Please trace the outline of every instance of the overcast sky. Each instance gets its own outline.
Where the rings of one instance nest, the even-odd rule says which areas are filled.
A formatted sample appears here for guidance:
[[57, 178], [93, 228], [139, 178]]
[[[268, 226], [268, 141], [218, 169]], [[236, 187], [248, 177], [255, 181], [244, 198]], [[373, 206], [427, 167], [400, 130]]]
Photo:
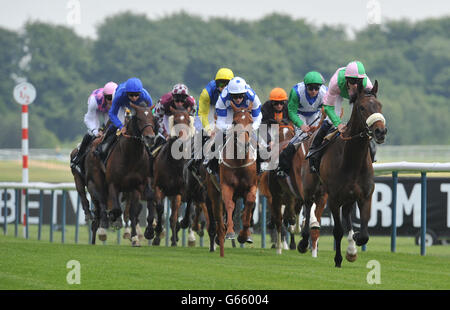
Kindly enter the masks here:
[[331, 25], [341, 24], [346, 26], [348, 30], [363, 28], [370, 23], [382, 23], [388, 20], [394, 20], [405, 18], [415, 21], [431, 17], [450, 16], [450, 0], [324, 0], [261, 0], [255, 1], [237, 0], [86, 0], [1, 0], [0, 21], [0, 27], [16, 30], [20, 29], [27, 20], [36, 20], [69, 26], [73, 28], [79, 35], [96, 38], [96, 25], [102, 22], [104, 18], [127, 10], [138, 13], [145, 14], [153, 20], [175, 12], [183, 10], [206, 19], [213, 18], [219, 16], [240, 19], [255, 20], [271, 13], [276, 12], [288, 14], [295, 18], [304, 18], [309, 22], [316, 25], [326, 24]]

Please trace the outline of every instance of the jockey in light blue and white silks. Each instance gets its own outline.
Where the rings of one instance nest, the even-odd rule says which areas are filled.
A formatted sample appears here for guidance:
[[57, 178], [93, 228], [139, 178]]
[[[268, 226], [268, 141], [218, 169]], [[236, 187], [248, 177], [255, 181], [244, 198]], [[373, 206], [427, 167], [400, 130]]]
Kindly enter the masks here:
[[[217, 101], [216, 106], [217, 119], [216, 124], [217, 130], [226, 131], [232, 127], [233, 117], [234, 111], [231, 106], [231, 101], [239, 108], [248, 108], [251, 102], [253, 102], [252, 109], [253, 124], [252, 127], [255, 132], [258, 129], [261, 123], [262, 118], [261, 107], [261, 103], [259, 98], [252, 88], [248, 85], [245, 82], [242, 78], [236, 77], [229, 82], [232, 84], [226, 86], [223, 90]], [[244, 98], [238, 105], [232, 98], [232, 94], [243, 94]], [[244, 84], [244, 87], [236, 88], [231, 82], [234, 81]]]

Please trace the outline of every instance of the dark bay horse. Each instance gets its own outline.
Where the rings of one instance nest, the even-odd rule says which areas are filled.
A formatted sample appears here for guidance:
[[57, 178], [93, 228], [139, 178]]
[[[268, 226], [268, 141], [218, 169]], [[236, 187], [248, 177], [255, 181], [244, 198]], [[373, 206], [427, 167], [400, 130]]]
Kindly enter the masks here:
[[[252, 215], [256, 200], [257, 185], [256, 162], [256, 148], [253, 153], [251, 150], [250, 138], [251, 132], [247, 129], [251, 128], [253, 122], [252, 113], [252, 103], [246, 109], [238, 108], [232, 103], [230, 104], [234, 111], [233, 118], [233, 127], [238, 128], [237, 132], [233, 129], [232, 133], [228, 138], [219, 154], [220, 182], [221, 201], [212, 200], [214, 216], [216, 223], [217, 237], [220, 248], [220, 256], [224, 257], [224, 244], [225, 238], [230, 239], [235, 239], [234, 227], [232, 219], [236, 201], [241, 196], [244, 200], [244, 210], [242, 216], [242, 228], [237, 239], [241, 243], [247, 242], [252, 243], [250, 228]], [[227, 222], [227, 226], [225, 231], [223, 204], [225, 207]], [[231, 151], [227, 151], [230, 147]]]
[[[203, 230], [205, 225], [206, 226], [211, 238], [211, 223], [210, 219], [211, 213], [211, 202], [208, 200], [207, 195], [205, 178], [207, 173], [205, 168], [202, 164], [198, 171], [198, 175], [195, 177], [192, 172], [185, 166], [183, 170], [183, 176], [185, 180], [185, 189], [182, 196], [182, 202], [186, 202], [186, 207], [184, 216], [180, 224], [183, 229], [189, 228], [188, 243], [189, 246], [195, 246], [195, 236], [192, 232], [196, 232], [201, 238], [204, 234]], [[191, 212], [194, 208], [194, 216], [191, 220]], [[201, 215], [203, 214], [205, 221], [202, 221]], [[215, 231], [212, 235], [215, 236]]]
[[[288, 190], [285, 194], [282, 190], [278, 182], [279, 182], [274, 170], [263, 172], [259, 177], [258, 184], [260, 194], [266, 197], [267, 201], [267, 205], [270, 211], [271, 217], [271, 222], [274, 224], [277, 231], [277, 239], [276, 244], [277, 254], [281, 254], [282, 250], [282, 238], [281, 234], [283, 222], [283, 214], [285, 218], [293, 218], [295, 214], [294, 208], [295, 198]], [[292, 123], [287, 124], [277, 123], [279, 125], [278, 130], [278, 154], [286, 147], [290, 140], [294, 137], [295, 133]], [[282, 209], [282, 205], [285, 205], [284, 213]]]
[[[352, 261], [356, 259], [356, 245], [361, 246], [367, 243], [369, 238], [368, 231], [368, 222], [370, 218], [372, 196], [374, 189], [374, 174], [369, 151], [369, 139], [374, 139], [376, 143], [380, 144], [384, 142], [387, 131], [382, 113], [382, 105], [377, 99], [378, 84], [376, 80], [371, 91], [365, 90], [360, 84], [353, 99], [354, 104], [350, 118], [345, 132], [330, 142], [321, 160], [319, 175], [310, 173], [309, 164], [305, 161], [301, 170], [303, 187], [301, 191], [306, 204], [306, 221], [308, 222], [310, 209], [314, 198], [322, 184], [324, 189], [328, 194], [328, 206], [332, 213], [334, 221], [333, 235], [335, 239], [336, 251], [334, 259], [336, 267], [341, 267], [342, 260], [341, 249], [341, 242], [344, 232], [348, 234], [349, 245], [346, 256], [347, 260]], [[351, 215], [352, 208], [355, 202], [357, 202], [361, 218], [360, 232], [353, 233]], [[309, 237], [309, 228], [306, 224], [302, 239], [298, 245], [299, 250], [307, 247], [307, 237]], [[340, 213], [342, 206], [342, 224]]]
[[[190, 116], [190, 109], [175, 109], [171, 108], [174, 129], [169, 129], [171, 131], [171, 136], [158, 153], [153, 163], [154, 177], [152, 181], [152, 187], [154, 191], [156, 205], [162, 205], [163, 198], [168, 197], [171, 201], [171, 209], [170, 224], [172, 233], [171, 240], [171, 246], [176, 246], [178, 239], [177, 235], [180, 228], [178, 220], [178, 213], [182, 200], [182, 195], [185, 189], [185, 184], [182, 171], [186, 161], [187, 156], [183, 155], [184, 150], [180, 150], [184, 143], [190, 143], [190, 138], [192, 137], [193, 121]], [[157, 237], [159, 241], [159, 235]]]
[[[92, 219], [91, 231], [92, 229], [92, 237], [91, 244], [95, 244], [96, 240], [96, 235], [98, 227], [108, 228], [108, 220], [106, 212], [107, 196], [107, 189], [105, 183], [105, 176], [100, 161], [93, 153], [94, 150], [101, 141], [101, 137], [97, 137], [91, 144], [86, 151], [86, 155], [83, 160], [84, 170], [84, 175], [81, 175], [79, 172], [72, 168], [72, 173], [74, 177], [76, 188], [80, 198], [85, 215], [86, 222]], [[94, 206], [94, 215], [91, 214], [89, 206], [89, 201], [87, 200], [85, 187], [86, 187], [91, 197], [92, 202]], [[106, 230], [103, 229], [99, 235], [99, 239], [102, 241], [106, 241]], [[74, 149], [71, 154], [71, 157], [75, 156], [77, 149]]]
[[148, 177], [150, 172], [149, 155], [148, 150], [155, 140], [155, 124], [152, 112], [153, 106], [149, 107], [144, 103], [137, 105], [130, 102], [131, 110], [131, 118], [129, 115], [126, 125], [126, 134], [119, 136], [117, 142], [113, 147], [106, 163], [106, 167], [105, 179], [108, 191], [108, 207], [110, 220], [119, 228], [123, 225], [121, 217], [122, 212], [119, 200], [119, 192], [126, 194], [130, 204], [129, 215], [131, 226], [131, 236], [132, 246], [140, 246], [139, 238], [137, 237], [136, 228], [138, 221], [138, 216], [142, 207], [139, 201], [144, 200], [148, 186]]

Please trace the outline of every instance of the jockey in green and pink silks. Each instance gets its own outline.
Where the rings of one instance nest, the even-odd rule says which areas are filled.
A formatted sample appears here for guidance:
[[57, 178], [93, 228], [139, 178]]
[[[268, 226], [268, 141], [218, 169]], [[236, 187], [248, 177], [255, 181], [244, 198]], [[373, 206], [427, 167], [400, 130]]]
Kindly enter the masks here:
[[[358, 61], [352, 61], [345, 67], [339, 68], [332, 77], [329, 83], [328, 90], [324, 98], [324, 108], [329, 120], [337, 127], [341, 124], [341, 118], [337, 115], [341, 115], [343, 99], [349, 99], [357, 91], [357, 82], [362, 80], [362, 86], [368, 89], [372, 89], [372, 84], [365, 72], [365, 69], [362, 63]], [[353, 104], [350, 102], [351, 108]]]
[[[372, 89], [373, 86], [365, 71], [364, 65], [358, 61], [352, 61], [345, 67], [340, 68], [335, 72], [330, 81], [327, 92], [325, 95], [323, 104], [324, 106], [324, 110], [327, 116], [312, 143], [309, 152], [305, 158], [309, 158], [310, 166], [312, 172], [318, 172], [320, 162], [321, 152], [319, 152], [319, 148], [322, 143], [323, 139], [332, 126], [337, 127], [337, 128], [341, 134], [345, 131], [346, 125], [341, 121], [342, 102], [344, 98], [350, 100], [349, 104], [353, 109], [353, 104], [351, 100], [352, 96], [356, 94], [358, 85], [362, 85], [365, 89]], [[371, 144], [371, 151], [372, 161], [374, 161], [375, 151], [375, 145]]]

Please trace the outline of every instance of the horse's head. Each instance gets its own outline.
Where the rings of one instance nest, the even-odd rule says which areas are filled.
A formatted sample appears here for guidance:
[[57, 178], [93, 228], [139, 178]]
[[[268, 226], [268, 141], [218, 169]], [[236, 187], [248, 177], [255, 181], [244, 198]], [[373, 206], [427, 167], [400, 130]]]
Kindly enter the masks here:
[[148, 147], [152, 146], [155, 140], [155, 125], [154, 118], [152, 112], [153, 106], [148, 107], [145, 103], [135, 104], [130, 102], [130, 106], [132, 109], [130, 122], [128, 123], [127, 132], [129, 128], [133, 136], [136, 136], [141, 138], [146, 146]]
[[371, 90], [366, 90], [362, 87], [358, 87], [358, 90], [354, 104], [352, 115], [350, 119], [349, 124], [355, 121], [355, 117], [359, 121], [360, 125], [368, 136], [372, 137], [378, 144], [384, 143], [387, 130], [385, 126], [385, 119], [382, 113], [382, 104], [378, 100], [376, 96], [378, 89], [378, 83], [376, 80], [373, 87]]
[[234, 112], [233, 115], [233, 119], [232, 126], [233, 124], [233, 129], [236, 133], [237, 144], [242, 148], [238, 148], [238, 150], [244, 151], [248, 149], [250, 138], [250, 133], [252, 130], [253, 119], [252, 114], [252, 110], [253, 102], [251, 102], [247, 108], [242, 107], [242, 108], [237, 107], [232, 101], [231, 106]]
[[178, 131], [178, 138], [184, 138], [184, 133], [188, 136], [190, 135], [191, 127], [191, 121], [190, 114], [191, 108], [185, 109], [184, 108], [180, 109], [176, 109], [170, 106], [170, 110], [173, 116], [173, 126], [180, 126], [178, 127], [182, 130], [176, 130], [177, 133]]

